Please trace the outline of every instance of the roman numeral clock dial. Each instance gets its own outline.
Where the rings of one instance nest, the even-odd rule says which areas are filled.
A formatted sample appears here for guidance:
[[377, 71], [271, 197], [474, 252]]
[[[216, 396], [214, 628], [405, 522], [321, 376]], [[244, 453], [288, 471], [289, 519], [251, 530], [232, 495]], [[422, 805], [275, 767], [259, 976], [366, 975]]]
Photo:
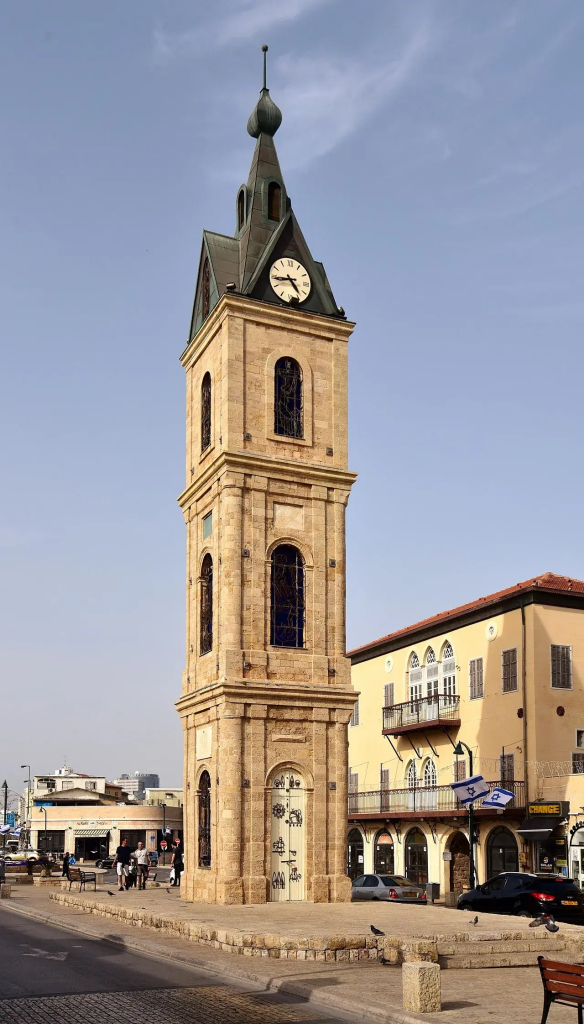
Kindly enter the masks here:
[[300, 263], [287, 257], [278, 260], [272, 264], [269, 275], [271, 287], [279, 298], [288, 303], [295, 298], [301, 303], [307, 299], [311, 290], [311, 281], [307, 271]]

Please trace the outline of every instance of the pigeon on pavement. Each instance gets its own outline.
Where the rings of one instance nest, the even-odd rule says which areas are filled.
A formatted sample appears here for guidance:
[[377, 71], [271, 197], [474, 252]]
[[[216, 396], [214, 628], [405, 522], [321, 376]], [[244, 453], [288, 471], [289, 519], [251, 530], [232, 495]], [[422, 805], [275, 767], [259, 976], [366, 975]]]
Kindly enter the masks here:
[[554, 933], [558, 932], [560, 930], [558, 925], [555, 922], [553, 916], [549, 915], [545, 922], [545, 927], [549, 932]]
[[474, 925], [477, 925], [479, 920], [478, 916], [475, 916], [471, 923]]
[[108, 895], [113, 896], [116, 894], [109, 890], [107, 890]]
[[385, 934], [384, 932], [378, 929], [373, 925], [370, 926], [371, 932], [375, 935], [380, 936], [384, 936]]
[[537, 916], [530, 922], [529, 927], [533, 928], [541, 926], [545, 924], [547, 919], [546, 916], [542, 914]]

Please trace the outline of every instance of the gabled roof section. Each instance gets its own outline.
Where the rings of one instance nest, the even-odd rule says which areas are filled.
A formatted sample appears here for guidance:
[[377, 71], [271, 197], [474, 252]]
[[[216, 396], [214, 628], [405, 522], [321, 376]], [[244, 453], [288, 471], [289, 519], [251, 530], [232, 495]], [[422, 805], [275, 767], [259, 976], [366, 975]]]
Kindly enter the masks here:
[[203, 276], [206, 259], [209, 264], [209, 313], [213, 309], [226, 289], [227, 284], [235, 283], [238, 288], [239, 278], [239, 244], [236, 238], [204, 230], [197, 280], [189, 338], [193, 338], [200, 328], [206, 318], [203, 314]]
[[574, 605], [584, 607], [584, 581], [578, 580], [548, 572], [543, 574], [450, 610], [438, 614], [347, 652], [347, 656], [358, 661], [381, 655], [387, 645], [397, 649], [403, 639], [404, 646], [408, 641], [413, 642], [416, 635], [431, 629], [436, 633], [441, 626], [452, 628], [454, 622], [467, 616], [473, 616], [475, 620], [488, 617], [494, 613], [494, 606], [505, 602], [512, 604], [514, 598], [528, 597], [532, 598], [536, 595], [563, 595], [567, 599], [564, 603], [569, 603], [569, 596], [574, 595]]
[[247, 286], [255, 271], [267, 244], [280, 226], [280, 222], [270, 220], [267, 216], [267, 192], [270, 182], [276, 182], [281, 188], [281, 210], [285, 215], [288, 205], [287, 194], [275, 147], [273, 138], [262, 133], [257, 140], [246, 188], [246, 220], [240, 236], [240, 269], [239, 280], [241, 291], [247, 293]]

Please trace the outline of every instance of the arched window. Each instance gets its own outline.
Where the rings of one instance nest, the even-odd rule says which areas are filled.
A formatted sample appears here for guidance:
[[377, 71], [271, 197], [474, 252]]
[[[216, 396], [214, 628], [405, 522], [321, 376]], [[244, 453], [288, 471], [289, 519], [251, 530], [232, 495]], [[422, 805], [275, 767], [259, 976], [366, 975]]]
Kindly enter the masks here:
[[393, 841], [391, 836], [385, 829], [376, 836], [374, 846], [374, 872], [377, 874], [392, 874], [394, 871], [394, 850]]
[[411, 881], [419, 885], [425, 885], [428, 880], [428, 864], [427, 843], [425, 835], [418, 829], [413, 829], [408, 835], [406, 839], [405, 846], [406, 877]]
[[285, 544], [279, 546], [273, 551], [271, 561], [271, 645], [298, 648], [304, 647], [304, 562], [300, 551], [294, 546]]
[[202, 313], [203, 319], [206, 319], [210, 311], [210, 270], [208, 258], [206, 258], [204, 262], [202, 274]]
[[417, 782], [416, 763], [412, 760], [409, 764], [407, 771], [406, 779], [408, 788], [412, 789], [416, 788]]
[[200, 582], [201, 586], [200, 605], [200, 654], [204, 655], [210, 652], [213, 646], [213, 561], [211, 556], [208, 552], [204, 557], [202, 564]]
[[201, 389], [201, 451], [203, 452], [211, 445], [211, 376], [209, 372], [206, 372], [203, 378]]
[[499, 873], [509, 871], [514, 872], [519, 871], [517, 843], [512, 833], [506, 827], [498, 827], [489, 834], [487, 841], [487, 879]]
[[456, 666], [453, 648], [449, 642], [446, 642], [442, 652], [442, 693], [446, 699], [444, 702], [447, 705], [454, 702], [456, 695]]
[[244, 189], [241, 189], [238, 195], [237, 215], [238, 227], [238, 231], [241, 231], [244, 225], [245, 221], [245, 193]]
[[280, 185], [277, 182], [273, 181], [268, 184], [268, 219], [276, 222], [280, 221], [281, 191]]
[[429, 719], [430, 720], [438, 717], [439, 667], [434, 650], [431, 646], [426, 653], [426, 669], [425, 673], [426, 677], [426, 696], [428, 700], [426, 707], [426, 712]]
[[424, 787], [435, 787], [437, 784], [437, 774], [435, 762], [430, 758], [428, 758], [424, 766], [423, 775], [423, 783]]
[[303, 425], [303, 394], [302, 373], [299, 365], [293, 358], [283, 357], [276, 362], [275, 369], [274, 424], [274, 433], [283, 436], [299, 438], [303, 438], [304, 434]]
[[198, 802], [198, 867], [209, 868], [211, 864], [211, 783], [209, 772], [205, 770], [201, 775], [199, 783]]
[[416, 653], [412, 652], [410, 659], [410, 669], [414, 669], [419, 668], [420, 664], [419, 659]]
[[432, 647], [430, 647], [427, 652], [426, 657], [426, 665], [432, 664], [436, 662], [436, 656], [434, 651]]
[[410, 657], [408, 677], [409, 689], [409, 700], [413, 701], [421, 699], [422, 695], [422, 678], [423, 674], [417, 654], [413, 652]]

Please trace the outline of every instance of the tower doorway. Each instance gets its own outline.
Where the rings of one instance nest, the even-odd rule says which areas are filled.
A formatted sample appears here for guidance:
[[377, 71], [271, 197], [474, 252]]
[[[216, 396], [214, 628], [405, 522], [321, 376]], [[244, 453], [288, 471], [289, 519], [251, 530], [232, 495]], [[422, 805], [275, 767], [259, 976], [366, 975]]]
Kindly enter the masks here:
[[469, 842], [466, 836], [461, 832], [456, 832], [452, 838], [449, 847], [451, 855], [450, 866], [450, 891], [455, 892], [462, 892], [464, 888], [469, 886], [470, 852]]
[[305, 897], [305, 788], [303, 779], [294, 771], [286, 770], [277, 774], [272, 781], [271, 796], [271, 868], [270, 901], [302, 901]]

